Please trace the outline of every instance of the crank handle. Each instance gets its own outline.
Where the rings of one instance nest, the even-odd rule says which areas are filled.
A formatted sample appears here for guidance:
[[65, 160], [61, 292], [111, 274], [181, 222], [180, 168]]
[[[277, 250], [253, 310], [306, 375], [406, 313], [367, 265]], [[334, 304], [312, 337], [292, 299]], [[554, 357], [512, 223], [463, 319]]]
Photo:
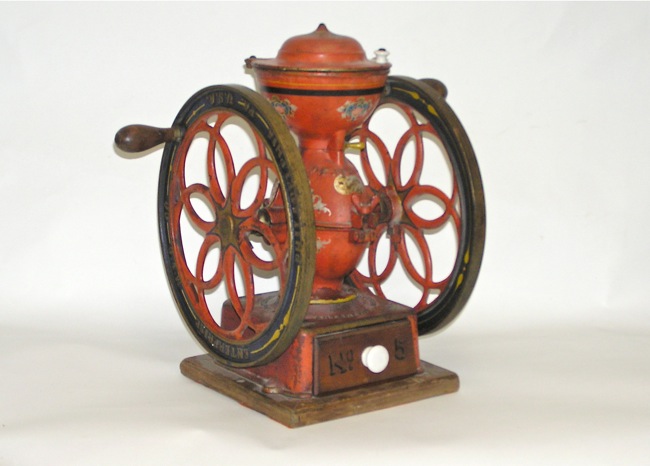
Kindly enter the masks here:
[[127, 153], [134, 153], [146, 151], [160, 144], [177, 141], [182, 137], [181, 131], [179, 127], [165, 128], [160, 128], [136, 124], [124, 127], [117, 132], [115, 136], [115, 143], [118, 148]]
[[446, 86], [440, 81], [436, 79], [428, 78], [424, 78], [420, 80], [420, 81], [430, 87], [440, 95], [441, 97], [446, 98], [448, 95], [448, 91]]

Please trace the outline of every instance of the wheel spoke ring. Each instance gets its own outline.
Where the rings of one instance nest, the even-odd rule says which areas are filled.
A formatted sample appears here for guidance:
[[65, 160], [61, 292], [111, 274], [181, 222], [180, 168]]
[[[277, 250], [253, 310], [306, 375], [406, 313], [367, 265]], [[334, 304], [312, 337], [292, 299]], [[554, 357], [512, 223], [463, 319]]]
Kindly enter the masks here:
[[[385, 228], [389, 237], [389, 262], [392, 272], [396, 255], [410, 282], [419, 288], [418, 302], [414, 307], [418, 314], [418, 329], [420, 334], [436, 331], [447, 325], [459, 314], [474, 288], [482, 259], [485, 236], [485, 208], [481, 177], [474, 153], [465, 131], [443, 96], [423, 82], [403, 77], [389, 77], [386, 93], [375, 114], [386, 105], [397, 106], [406, 118], [408, 129], [398, 140], [393, 154], [377, 132], [370, 129], [373, 116], [352, 136], [364, 143], [371, 142], [377, 153], [387, 177], [386, 185], [380, 182], [370, 163], [367, 148], [361, 151], [360, 166], [371, 188], [385, 197], [388, 191], [395, 192], [400, 200], [401, 218], [390, 220]], [[391, 300], [400, 302], [403, 290], [400, 286], [391, 288], [385, 271], [378, 275], [376, 269], [378, 238], [370, 245], [369, 262], [366, 266], [368, 272], [363, 273], [358, 269], [351, 274], [349, 281], [360, 288], [365, 288]], [[430, 173], [424, 172], [424, 156], [423, 134], [439, 142], [448, 161], [452, 178], [452, 191], [448, 196], [438, 187], [427, 184]], [[455, 262], [446, 278], [434, 280], [432, 274], [437, 264], [424, 236], [436, 236], [447, 223], [452, 226], [456, 236]], [[423, 218], [412, 208], [419, 199], [428, 197], [442, 208], [441, 214], [432, 218]], [[414, 140], [414, 168], [407, 180], [402, 179], [401, 165], [406, 145]], [[418, 271], [407, 247], [405, 231], [409, 231], [422, 262]], [[433, 300], [429, 299], [432, 293], [438, 294]]]
[[[159, 228], [163, 257], [170, 288], [182, 316], [197, 339], [215, 358], [232, 367], [248, 367], [268, 363], [284, 352], [297, 333], [307, 312], [314, 272], [315, 243], [313, 217], [307, 179], [297, 146], [281, 118], [262, 96], [242, 86], [213, 86], [202, 90], [189, 99], [177, 116], [174, 124], [183, 134], [180, 140], [166, 144], [161, 165], [158, 204]], [[252, 153], [238, 154], [221, 131], [232, 117], [253, 137]], [[203, 181], [189, 183], [188, 152], [199, 134], [208, 136], [207, 152], [202, 155]], [[255, 217], [270, 200], [266, 198], [273, 183], [277, 184], [276, 196], [286, 222], [271, 228]], [[279, 282], [277, 291], [266, 293], [264, 304], [256, 288], [259, 277], [266, 278], [274, 275]], [[218, 312], [208, 303], [211, 294], [220, 288], [227, 296], [227, 301]], [[265, 257], [258, 257], [250, 235], [260, 236], [265, 245]], [[251, 203], [243, 208], [242, 197], [247, 185], [255, 184]], [[202, 214], [189, 199], [199, 196], [211, 215]], [[192, 238], [200, 243], [195, 264], [191, 260]], [[251, 158], [237, 170], [237, 163], [241, 154]], [[217, 249], [216, 267], [210, 263], [212, 249]], [[225, 179], [219, 179], [218, 166], [223, 167]], [[280, 228], [282, 241], [276, 234]], [[220, 156], [221, 165], [214, 161]], [[230, 313], [226, 324], [226, 312]]]

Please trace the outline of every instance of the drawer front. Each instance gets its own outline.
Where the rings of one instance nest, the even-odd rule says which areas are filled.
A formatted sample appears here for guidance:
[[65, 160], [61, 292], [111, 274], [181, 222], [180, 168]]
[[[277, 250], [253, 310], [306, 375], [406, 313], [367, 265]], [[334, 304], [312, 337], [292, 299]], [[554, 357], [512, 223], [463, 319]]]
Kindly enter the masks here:
[[314, 342], [314, 391], [316, 395], [359, 386], [367, 384], [414, 374], [418, 367], [414, 338], [410, 322], [405, 319], [399, 321], [347, 330], [329, 334], [318, 335]]

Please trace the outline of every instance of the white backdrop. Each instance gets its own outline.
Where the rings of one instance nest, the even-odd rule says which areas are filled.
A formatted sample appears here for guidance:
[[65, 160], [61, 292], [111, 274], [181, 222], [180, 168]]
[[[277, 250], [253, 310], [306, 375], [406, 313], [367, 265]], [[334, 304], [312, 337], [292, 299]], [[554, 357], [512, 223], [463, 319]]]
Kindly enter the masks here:
[[[0, 464], [324, 464], [523, 463], [646, 464], [650, 455], [650, 405], [649, 234], [650, 112], [650, 5], [646, 3], [326, 3], [0, 3], [0, 194], [3, 200], [0, 241]], [[467, 130], [477, 154], [485, 187], [488, 229], [483, 266], [475, 292], [458, 320], [443, 333], [421, 340], [422, 358], [460, 373], [461, 392], [397, 408], [292, 431], [180, 376], [177, 366], [181, 359], [201, 352], [177, 316], [162, 269], [156, 229], [156, 191], [161, 150], [131, 161], [117, 155], [112, 144], [115, 131], [129, 122], [168, 127], [182, 104], [197, 90], [210, 84], [254, 84], [242, 67], [246, 56], [273, 57], [286, 38], [311, 31], [322, 21], [334, 32], [355, 37], [369, 53], [380, 46], [391, 50], [392, 74], [439, 78], [449, 87], [449, 101]]]

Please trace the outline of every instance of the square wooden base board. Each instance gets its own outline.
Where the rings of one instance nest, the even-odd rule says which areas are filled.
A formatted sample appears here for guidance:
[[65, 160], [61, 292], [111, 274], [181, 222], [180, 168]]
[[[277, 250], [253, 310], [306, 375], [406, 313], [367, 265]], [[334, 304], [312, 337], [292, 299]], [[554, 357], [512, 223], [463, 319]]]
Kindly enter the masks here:
[[459, 389], [459, 379], [455, 373], [422, 361], [422, 372], [406, 378], [384, 382], [317, 397], [305, 397], [291, 396], [275, 393], [265, 393], [262, 386], [246, 378], [235, 370], [228, 369], [220, 365], [208, 354], [184, 359], [180, 365], [182, 374], [199, 383], [234, 399], [243, 405], [261, 413], [288, 427], [295, 428], [377, 410], [454, 392]]

